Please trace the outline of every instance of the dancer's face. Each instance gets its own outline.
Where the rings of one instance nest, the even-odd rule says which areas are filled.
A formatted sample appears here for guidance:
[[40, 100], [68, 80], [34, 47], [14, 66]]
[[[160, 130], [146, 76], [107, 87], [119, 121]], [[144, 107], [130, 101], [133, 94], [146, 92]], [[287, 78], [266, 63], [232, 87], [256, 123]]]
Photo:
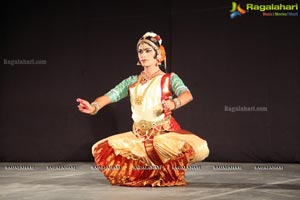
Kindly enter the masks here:
[[147, 43], [143, 43], [139, 45], [138, 50], [137, 49], [139, 61], [143, 67], [156, 66], [158, 63], [157, 59], [154, 57], [156, 57], [156, 53], [154, 49], [149, 45]]

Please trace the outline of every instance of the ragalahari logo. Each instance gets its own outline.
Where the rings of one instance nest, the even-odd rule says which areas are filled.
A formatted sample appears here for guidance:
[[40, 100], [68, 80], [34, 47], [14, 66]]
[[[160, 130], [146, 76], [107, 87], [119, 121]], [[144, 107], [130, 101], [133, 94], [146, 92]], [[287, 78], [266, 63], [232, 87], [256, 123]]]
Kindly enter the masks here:
[[244, 15], [246, 12], [246, 10], [242, 9], [244, 8], [241, 8], [240, 4], [235, 3], [237, 2], [232, 2], [232, 9], [230, 10], [231, 14], [230, 13], [230, 18], [233, 19], [238, 16]]

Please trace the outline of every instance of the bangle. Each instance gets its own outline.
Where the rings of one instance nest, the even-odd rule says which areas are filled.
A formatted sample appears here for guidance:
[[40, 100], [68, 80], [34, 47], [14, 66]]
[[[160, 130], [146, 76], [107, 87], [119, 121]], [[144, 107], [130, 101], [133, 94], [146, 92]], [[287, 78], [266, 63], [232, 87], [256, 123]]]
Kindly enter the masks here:
[[100, 105], [96, 102], [92, 102], [91, 105], [95, 107], [95, 110], [90, 114], [94, 115], [97, 114], [97, 113], [100, 109]]
[[173, 101], [175, 105], [175, 109], [177, 109], [181, 107], [181, 102], [179, 98], [175, 98], [174, 100], [173, 98]]

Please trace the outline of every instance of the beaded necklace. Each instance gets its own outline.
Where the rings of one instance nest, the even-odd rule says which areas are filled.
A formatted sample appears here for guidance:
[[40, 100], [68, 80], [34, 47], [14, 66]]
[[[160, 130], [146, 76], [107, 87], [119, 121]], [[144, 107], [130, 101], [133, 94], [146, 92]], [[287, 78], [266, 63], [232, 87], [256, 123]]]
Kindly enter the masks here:
[[[140, 76], [137, 84], [135, 88], [135, 102], [137, 105], [141, 105], [146, 94], [149, 88], [152, 84], [154, 81], [156, 76], [159, 74], [160, 70], [157, 70], [157, 71], [150, 76], [150, 77], [145, 74], [147, 73], [143, 72], [142, 72]], [[152, 80], [151, 81], [147, 87], [145, 89], [142, 94], [143, 95], [138, 95], [138, 88], [140, 84], [141, 82], [141, 84], [145, 84], [148, 80]]]

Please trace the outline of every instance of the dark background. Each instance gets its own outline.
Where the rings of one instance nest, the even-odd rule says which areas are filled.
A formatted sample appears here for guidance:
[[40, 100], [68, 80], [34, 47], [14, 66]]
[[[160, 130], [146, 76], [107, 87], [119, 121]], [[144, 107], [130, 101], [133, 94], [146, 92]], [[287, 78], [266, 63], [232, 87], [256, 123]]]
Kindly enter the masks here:
[[[76, 98], [80, 97], [90, 101], [106, 92], [129, 75], [140, 73], [141, 68], [136, 65], [136, 42], [146, 31], [154, 31], [161, 35], [167, 51], [168, 70], [176, 72], [190, 89], [194, 97], [194, 101], [173, 113], [184, 129], [194, 132], [208, 141], [211, 153], [207, 161], [230, 162], [300, 162], [299, 152], [300, 94], [299, 17], [262, 17], [261, 14], [252, 12], [232, 20], [229, 16], [231, 7], [231, 1], [219, 1], [207, 2], [185, 0], [163, 1], [75, 1], [9, 1], [1, 4], [1, 40], [0, 135], [0, 161], [92, 161], [91, 146], [97, 141], [107, 136], [131, 130], [132, 124], [130, 106], [128, 98], [104, 108], [95, 116], [84, 115], [77, 110]], [[268, 112], [224, 112], [224, 106], [267, 106]], [[13, 65], [4, 64], [4, 59], [10, 60], [23, 59], [46, 60], [48, 64], [24, 65]], [[296, 1], [268, 1], [268, 3], [296, 3]]]

